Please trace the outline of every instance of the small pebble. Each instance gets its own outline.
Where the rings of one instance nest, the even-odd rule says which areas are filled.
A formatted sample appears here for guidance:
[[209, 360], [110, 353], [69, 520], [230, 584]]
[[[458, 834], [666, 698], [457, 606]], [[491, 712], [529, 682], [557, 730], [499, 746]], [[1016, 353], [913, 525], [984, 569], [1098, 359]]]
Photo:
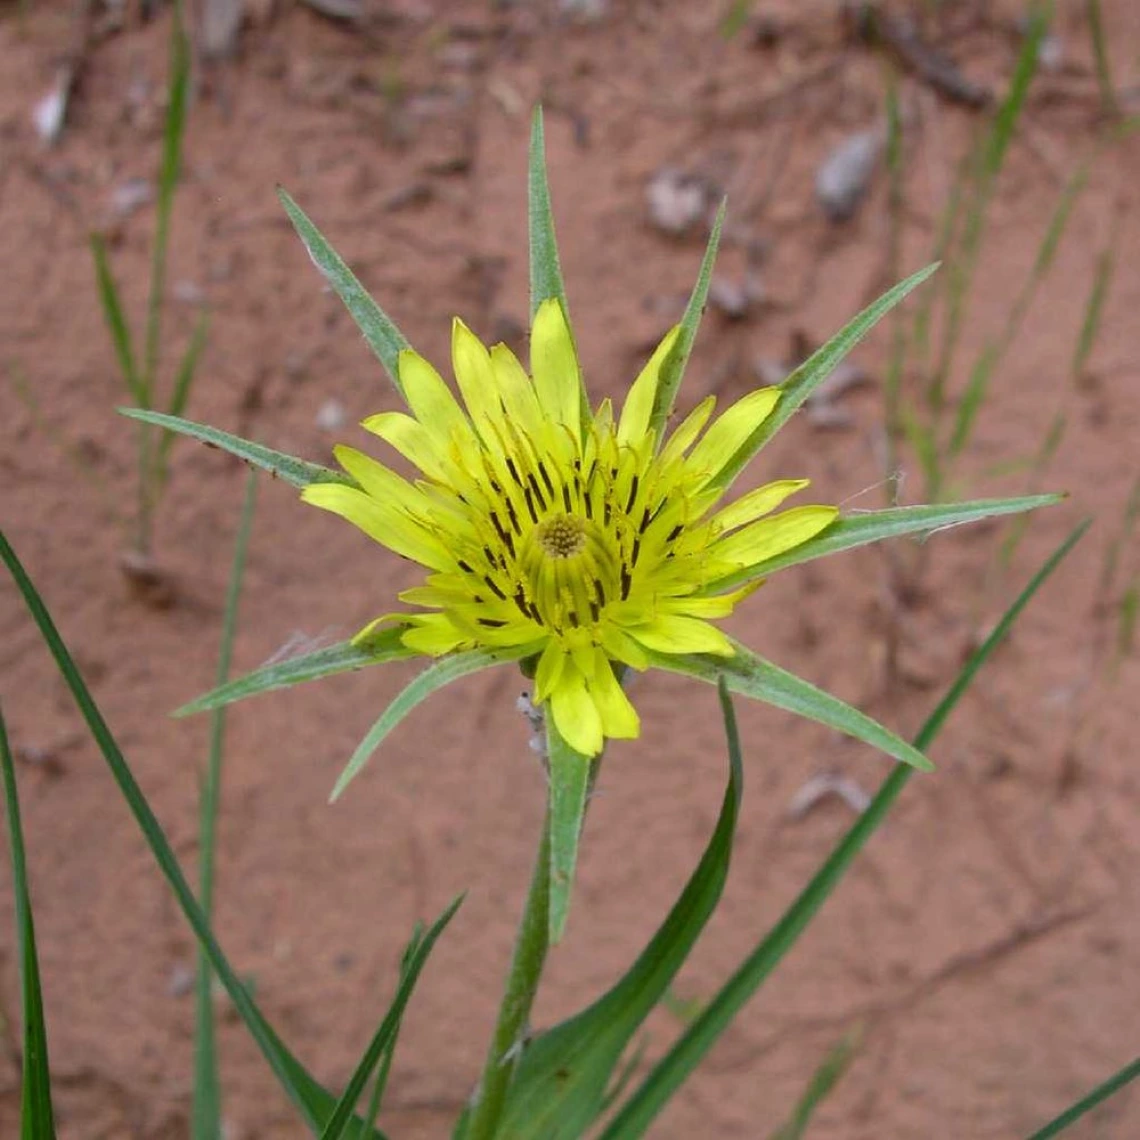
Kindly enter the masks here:
[[853, 216], [869, 188], [882, 145], [882, 135], [878, 128], [872, 128], [848, 136], [829, 152], [817, 173], [815, 186], [817, 199], [830, 220], [836, 223], [848, 220]]
[[342, 403], [334, 398], [330, 398], [321, 405], [315, 417], [315, 426], [321, 430], [331, 432], [341, 429], [347, 423], [347, 413]]
[[706, 188], [701, 181], [671, 168], [666, 168], [654, 175], [647, 188], [646, 194], [650, 218], [657, 228], [672, 235], [679, 235], [691, 229], [707, 212], [708, 200]]

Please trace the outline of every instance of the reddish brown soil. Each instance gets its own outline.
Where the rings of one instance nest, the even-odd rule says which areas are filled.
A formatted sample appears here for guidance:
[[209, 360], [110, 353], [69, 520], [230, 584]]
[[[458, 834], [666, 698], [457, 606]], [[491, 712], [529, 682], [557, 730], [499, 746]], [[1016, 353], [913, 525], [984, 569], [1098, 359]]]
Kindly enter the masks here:
[[[919, 726], [974, 640], [1079, 518], [1098, 524], [1029, 613], [933, 750], [938, 773], [916, 780], [804, 939], [655, 1126], [655, 1137], [765, 1137], [780, 1123], [827, 1049], [854, 1026], [864, 1033], [858, 1059], [811, 1129], [819, 1140], [1023, 1136], [1137, 1052], [1140, 967], [1136, 656], [1110, 670], [1111, 614], [1125, 577], [1106, 593], [1098, 582], [1137, 469], [1140, 154], [1126, 143], [1103, 156], [954, 481], [954, 495], [1015, 493], [1058, 405], [1068, 426], [1047, 483], [1072, 497], [1035, 520], [1007, 575], [995, 571], [1002, 527], [973, 527], [933, 539], [913, 605], [891, 603], [883, 553], [862, 550], [777, 578], [746, 606], [734, 628], [760, 651], [907, 732]], [[199, 292], [214, 316], [191, 415], [321, 461], [362, 415], [396, 404], [379, 368], [285, 222], [272, 190], [288, 186], [425, 354], [444, 361], [451, 314], [462, 313], [484, 337], [518, 336], [526, 309], [525, 174], [528, 107], [545, 100], [555, 209], [578, 339], [593, 393], [620, 393], [653, 340], [675, 317], [695, 273], [705, 234], [669, 240], [646, 222], [645, 183], [662, 165], [679, 165], [732, 195], [722, 277], [741, 281], [750, 245], [761, 250], [767, 301], [741, 321], [710, 314], [688, 373], [685, 401], [747, 389], [754, 355], [782, 356], [794, 331], [820, 341], [887, 283], [888, 203], [882, 171], [854, 222], [829, 225], [812, 198], [812, 173], [830, 146], [881, 113], [883, 64], [847, 38], [830, 2], [770, 5], [773, 43], [718, 36], [719, 4], [613, 3], [610, 18], [586, 27], [555, 22], [543, 6], [403, 0], [375, 6], [372, 36], [334, 26], [294, 3], [245, 31], [239, 59], [199, 74], [172, 241], [167, 369], [189, 334]], [[352, 745], [412, 670], [398, 665], [258, 699], [233, 711], [226, 760], [216, 929], [273, 1022], [324, 1082], [343, 1082], [386, 1005], [407, 933], [463, 889], [468, 899], [431, 960], [407, 1016], [384, 1122], [393, 1137], [443, 1137], [477, 1075], [536, 838], [545, 785], [513, 703], [520, 680], [506, 669], [463, 683], [412, 716], [335, 809], [325, 797]], [[133, 504], [134, 432], [112, 409], [125, 401], [93, 287], [87, 232], [109, 221], [114, 189], [156, 168], [167, 24], [138, 22], [94, 43], [59, 146], [38, 144], [29, 118], [71, 36], [70, 6], [33, 0], [0, 12], [0, 452], [3, 527], [34, 576], [181, 858], [192, 867], [205, 720], [170, 721], [168, 711], [211, 684], [243, 470], [223, 454], [179, 443], [157, 531], [156, 555], [175, 583], [176, 604], [160, 611], [129, 597], [119, 566]], [[193, 940], [13, 589], [0, 587], [0, 695], [18, 753], [61, 1139], [185, 1137], [190, 1090]], [[588, 825], [569, 936], [553, 958], [537, 1022], [580, 1008], [626, 966], [673, 900], [712, 827], [726, 766], [713, 694], [662, 674], [636, 681], [645, 736], [610, 752]], [[793, 821], [788, 804], [811, 776], [838, 769], [870, 791], [887, 771], [882, 758], [774, 710], [740, 706], [748, 776], [739, 846], [724, 903], [678, 989], [684, 998], [708, 995], [779, 915], [853, 818], [834, 797]], [[236, 657], [242, 670], [262, 663], [293, 638], [341, 638], [390, 605], [407, 572], [349, 528], [266, 482], [258, 505]], [[1020, 287], [1064, 179], [1091, 152], [1099, 116], [1087, 31], [1071, 4], [1058, 25], [1066, 63], [1037, 86], [998, 191], [954, 387]], [[883, 502], [881, 373], [889, 338], [881, 330], [858, 355], [877, 383], [842, 397], [850, 427], [824, 432], [799, 417], [764, 454], [762, 476], [811, 475], [819, 499], [873, 507]], [[919, 267], [976, 116], [910, 77], [902, 84], [909, 164], [902, 268]], [[305, 1135], [233, 1013], [220, 1005], [228, 1140]], [[1012, 3], [986, 21], [958, 4], [949, 48], [977, 81], [1004, 84], [1016, 50]], [[19, 1097], [18, 977], [9, 916], [0, 923], [0, 991], [8, 1049], [0, 1060], [0, 1134], [16, 1134]], [[1068, 370], [1087, 291], [1118, 211], [1117, 271], [1086, 377], [1074, 388]], [[144, 306], [153, 211], [147, 206], [113, 225], [113, 263], [136, 321]], [[1117, 85], [1136, 85], [1140, 7], [1121, 0], [1103, 4]], [[1077, 1136], [1140, 1136], [1140, 1100], [1125, 1092]], [[316, 416], [329, 399], [344, 405], [348, 427], [322, 431]], [[651, 1055], [677, 1027], [664, 1011], [650, 1021]], [[904, 502], [921, 497], [921, 470], [907, 457]], [[33, 390], [38, 417], [16, 393], [17, 375]], [[5, 870], [0, 915], [12, 913]]]

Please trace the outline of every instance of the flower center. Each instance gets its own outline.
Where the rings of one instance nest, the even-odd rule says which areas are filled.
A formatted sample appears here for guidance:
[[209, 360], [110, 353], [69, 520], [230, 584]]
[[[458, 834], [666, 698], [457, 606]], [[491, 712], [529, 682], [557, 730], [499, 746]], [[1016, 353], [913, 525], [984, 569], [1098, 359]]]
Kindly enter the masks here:
[[586, 523], [582, 519], [563, 514], [546, 519], [539, 525], [536, 537], [538, 543], [545, 554], [552, 558], [567, 559], [581, 553], [586, 545]]

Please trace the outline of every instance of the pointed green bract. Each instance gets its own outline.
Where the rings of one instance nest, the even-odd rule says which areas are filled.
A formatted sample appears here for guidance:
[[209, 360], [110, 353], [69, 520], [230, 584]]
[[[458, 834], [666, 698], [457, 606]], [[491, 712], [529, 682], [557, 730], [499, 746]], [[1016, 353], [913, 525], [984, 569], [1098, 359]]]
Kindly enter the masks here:
[[397, 1031], [406, 1006], [421, 971], [435, 943], [462, 903], [462, 896], [458, 896], [416, 944], [401, 973], [399, 985], [389, 1009], [356, 1069], [320, 1136], [320, 1140], [339, 1140], [347, 1135], [357, 1135], [358, 1129], [350, 1128], [356, 1104], [372, 1072]]
[[20, 975], [22, 1019], [24, 1027], [21, 1108], [21, 1140], [54, 1140], [55, 1135], [47, 1041], [33, 919], [27, 877], [25, 851], [13, 759], [9, 746], [5, 722], [0, 710], [0, 761], [7, 814], [7, 827], [11, 859]]
[[532, 324], [542, 303], [549, 298], [558, 298], [569, 325], [569, 312], [555, 234], [545, 157], [544, 119], [541, 107], [536, 107], [533, 115], [528, 167], [528, 203], [530, 282], [530, 315]]
[[[337, 1102], [292, 1055], [257, 1008], [248, 991], [226, 959], [162, 829], [88, 689], [43, 602], [4, 534], [0, 531], [0, 559], [6, 564], [82, 715], [179, 906], [236, 1009], [282, 1087], [314, 1132], [324, 1127]], [[360, 1132], [353, 1139], [382, 1140], [382, 1134]]]
[[161, 427], [171, 432], [192, 438], [225, 451], [297, 488], [301, 489], [315, 483], [339, 483], [356, 486], [355, 482], [342, 473], [274, 450], [212, 427], [174, 416], [139, 408], [118, 408], [119, 413], [129, 418]]
[[399, 378], [398, 361], [400, 352], [412, 347], [392, 320], [380, 307], [312, 222], [285, 190], [279, 187], [278, 195], [292, 223], [314, 263], [345, 305], [373, 351], [383, 365], [396, 389], [403, 395], [403, 389]]
[[[899, 764], [883, 782], [868, 808], [863, 812], [789, 909], [658, 1063], [601, 1134], [598, 1140], [640, 1140], [663, 1107], [698, 1065], [738, 1013], [793, 946], [841, 880], [850, 864], [885, 818], [915, 770]], [[1041, 568], [995, 626], [983, 644], [974, 652], [915, 738], [915, 747], [924, 750], [930, 746], [980, 669], [1008, 633], [1024, 608], [1087, 530], [1087, 523], [1077, 527]]]
[[756, 454], [776, 433], [853, 348], [883, 317], [937, 270], [938, 262], [919, 271], [890, 289], [851, 321], [844, 328], [791, 373], [780, 386], [782, 395], [774, 411], [728, 461], [714, 483], [729, 486]]
[[551, 858], [549, 921], [549, 942], [553, 945], [561, 940], [567, 919], [590, 780], [591, 759], [574, 750], [562, 737], [551, 715], [545, 718], [549, 777], [551, 828]]
[[1057, 493], [1006, 499], [975, 500], [955, 504], [908, 506], [852, 515], [841, 518], [815, 537], [784, 553], [719, 580], [707, 589], [705, 593], [718, 593], [730, 590], [788, 567], [886, 539], [910, 535], [928, 536], [940, 530], [993, 517], [1019, 513], [1059, 503], [1066, 497]]
[[626, 974], [608, 992], [581, 1013], [537, 1036], [527, 1048], [508, 1093], [507, 1111], [496, 1134], [497, 1140], [578, 1140], [596, 1119], [605, 1103], [610, 1078], [629, 1042], [675, 978], [719, 901], [728, 872], [743, 785], [739, 740], [727, 690], [720, 686], [728, 743], [730, 775], [717, 825], [698, 866], [665, 921]]
[[672, 655], [646, 651], [651, 663], [655, 667], [695, 678], [716, 685], [722, 676], [731, 691], [772, 705], [827, 726], [870, 745], [919, 770], [928, 771], [934, 767], [922, 753], [871, 718], [841, 700], [761, 658], [735, 641], [736, 654], [730, 658], [696, 654]]
[[442, 658], [420, 674], [398, 695], [374, 724], [355, 751], [339, 777], [330, 796], [330, 802], [335, 801], [361, 770], [390, 732], [417, 706], [435, 691], [464, 676], [510, 661], [517, 661], [533, 652], [533, 646], [526, 646], [519, 649], [508, 651], [475, 650], [452, 654]]
[[402, 659], [415, 654], [400, 642], [406, 626], [398, 625], [288, 659], [267, 665], [212, 690], [179, 708], [171, 715], [182, 717], [217, 708], [263, 693], [393, 660]]
[[[544, 122], [542, 108], [537, 106], [533, 116], [528, 162], [528, 215], [530, 294], [530, 314], [532, 325], [543, 302], [551, 298], [558, 299], [573, 342], [573, 329], [569, 319], [569, 310], [556, 239], [546, 164]], [[579, 371], [579, 395], [582, 423], [589, 422], [590, 408], [584, 382]]]
[[722, 200], [717, 212], [696, 282], [680, 324], [680, 334], [662, 365], [650, 421], [650, 428], [659, 444], [664, 436], [668, 418], [672, 413], [677, 394], [705, 309], [712, 274], [718, 250], [728, 200]]

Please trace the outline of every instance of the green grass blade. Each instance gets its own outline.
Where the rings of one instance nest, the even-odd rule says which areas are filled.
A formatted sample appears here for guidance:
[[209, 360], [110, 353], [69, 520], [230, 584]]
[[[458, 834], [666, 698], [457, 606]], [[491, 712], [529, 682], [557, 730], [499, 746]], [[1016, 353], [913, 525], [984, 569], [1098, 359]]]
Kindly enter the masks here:
[[544, 123], [541, 106], [535, 108], [533, 116], [528, 163], [528, 204], [530, 291], [530, 316], [533, 321], [542, 302], [550, 298], [558, 298], [569, 321], [569, 311], [555, 233], [546, 165]]
[[241, 438], [215, 428], [178, 417], [139, 408], [118, 408], [120, 414], [143, 423], [155, 425], [167, 431], [186, 436], [227, 452], [255, 467], [266, 471], [272, 476], [300, 489], [315, 483], [341, 483], [352, 486], [357, 485], [347, 475], [314, 463], [307, 462]]
[[580, 1013], [536, 1037], [523, 1056], [509, 1091], [506, 1113], [495, 1140], [579, 1140], [602, 1110], [619, 1060], [647, 1016], [658, 1005], [717, 906], [728, 873], [743, 787], [743, 773], [739, 738], [728, 690], [722, 683], [719, 692], [727, 737], [730, 772], [718, 822], [700, 861], [666, 919], [629, 970], [606, 994]]
[[[914, 772], [911, 768], [899, 764], [885, 779], [872, 801], [781, 919], [658, 1063], [603, 1132], [598, 1140], [634, 1140], [642, 1136], [660, 1111], [725, 1030], [729, 1023], [787, 954], [841, 880], [849, 866], [885, 817]], [[981, 646], [971, 656], [914, 740], [914, 745], [924, 752], [934, 741], [945, 722], [981, 668], [1008, 633], [1021, 612], [1088, 529], [1088, 521], [1077, 527], [1040, 569], [995, 626]]]
[[1114, 586], [1122, 553], [1130, 541], [1140, 517], [1140, 474], [1133, 481], [1125, 505], [1120, 526], [1107, 547], [1098, 584], [1097, 594], [1102, 597], [1107, 596]]
[[158, 179], [155, 239], [152, 254], [152, 264], [147, 316], [145, 351], [142, 375], [142, 388], [148, 399], [139, 402], [145, 407], [153, 406], [160, 346], [162, 309], [165, 286], [167, 253], [174, 193], [179, 179], [189, 83], [189, 47], [184, 27], [181, 3], [176, 3], [172, 18], [170, 52], [170, 74], [167, 111], [164, 124], [162, 155]]
[[247, 1028], [283, 1088], [315, 1132], [322, 1128], [335, 1107], [336, 1098], [326, 1091], [291, 1054], [257, 1008], [248, 991], [226, 959], [164, 833], [99, 710], [37, 591], [4, 535], [0, 531], [0, 559], [6, 564], [80, 711], [179, 906]]
[[1109, 61], [1100, 4], [1099, 0], [1086, 0], [1086, 18], [1088, 23], [1093, 49], [1098, 85], [1100, 91], [1102, 110], [1107, 117], [1115, 117], [1119, 109]]
[[[209, 315], [204, 309], [200, 315], [177, 373], [167, 412], [173, 417], [181, 417], [186, 406], [196, 373], [196, 368], [207, 338], [209, 326]], [[169, 455], [175, 436], [171, 431], [164, 431], [160, 438], [156, 460], [157, 476], [160, 484], [165, 483], [168, 471]]]
[[[1063, 413], [1058, 411], [1054, 416], [1032, 460], [1027, 490], [1035, 491], [1039, 488], [1061, 442], [1066, 431], [1067, 421]], [[1013, 520], [998, 552], [998, 562], [1004, 569], [1008, 567], [1021, 540], [1028, 529], [1031, 515], [1025, 514]]]
[[1006, 499], [976, 500], [944, 505], [920, 505], [885, 509], [841, 518], [814, 538], [787, 552], [719, 580], [707, 588], [706, 593], [721, 593], [788, 567], [886, 539], [917, 534], [926, 538], [940, 530], [989, 518], [1024, 512], [1063, 501], [1064, 495], [1046, 494]]
[[549, 901], [549, 945], [555, 945], [561, 940], [567, 920], [580, 839], [586, 809], [592, 759], [579, 753], [566, 742], [558, 731], [551, 715], [545, 718], [549, 779], [551, 829], [551, 863]]
[[1099, 333], [1105, 303], [1115, 270], [1116, 258], [1116, 249], [1119, 239], [1120, 224], [1123, 214], [1117, 215], [1109, 243], [1099, 255], [1092, 285], [1086, 304], [1080, 330], [1071, 365], [1071, 373], [1073, 380], [1078, 382], [1083, 378], [1088, 360]]
[[55, 1135], [47, 1045], [47, 1039], [32, 911], [27, 878], [25, 851], [13, 758], [9, 745], [4, 718], [0, 710], [0, 763], [2, 767], [13, 881], [21, 989], [22, 1018], [24, 1026], [20, 1140], [54, 1140]]
[[491, 651], [477, 650], [452, 654], [442, 658], [425, 670], [402, 690], [377, 720], [358, 746], [338, 778], [330, 796], [330, 802], [334, 802], [357, 775], [390, 732], [416, 707], [435, 691], [460, 678], [505, 662], [519, 660], [534, 651], [533, 646], [527, 646], [520, 649]]
[[989, 390], [990, 382], [1001, 357], [1001, 351], [998, 344], [990, 342], [983, 347], [973, 367], [965, 390], [959, 404], [949, 446], [950, 456], [957, 456], [965, 447], [970, 437], [976, 417]]
[[347, 308], [372, 350], [381, 362], [398, 392], [403, 393], [398, 371], [399, 352], [410, 348], [410, 344], [392, 320], [379, 306], [312, 222], [285, 190], [279, 187], [278, 195], [292, 223], [314, 263]]
[[761, 701], [832, 728], [841, 733], [868, 744], [905, 763], [924, 771], [933, 770], [929, 760], [919, 751], [873, 719], [832, 695], [817, 688], [801, 678], [770, 663], [740, 644], [736, 644], [736, 656], [729, 658], [696, 654], [679, 655], [648, 652], [650, 662], [654, 667], [692, 677], [716, 685], [722, 677], [732, 692]]
[[1033, 1133], [1029, 1140], [1049, 1140], [1058, 1135], [1083, 1116], [1115, 1094], [1140, 1075], [1140, 1058], [1137, 1058], [1116, 1073], [1039, 1130]]
[[808, 1086], [787, 1123], [772, 1136], [771, 1140], [803, 1140], [815, 1111], [834, 1089], [855, 1058], [857, 1052], [859, 1036], [857, 1032], [842, 1039], [831, 1049], [810, 1080]]
[[458, 896], [416, 944], [410, 959], [401, 973], [399, 984], [391, 1005], [378, 1030], [371, 1041], [320, 1136], [320, 1140], [341, 1140], [350, 1124], [356, 1104], [382, 1055], [394, 1039], [408, 1001], [421, 971], [437, 940], [463, 901], [463, 896]]
[[680, 324], [680, 334], [662, 365], [650, 420], [650, 428], [659, 443], [664, 436], [668, 420], [673, 411], [678, 390], [704, 313], [726, 212], [727, 200], [723, 200], [717, 212], [696, 282]]
[[960, 402], [950, 443], [950, 454], [957, 455], [965, 448], [992, 378], [1015, 340], [1040, 285], [1049, 272], [1076, 203], [1087, 184], [1096, 154], [1092, 159], [1084, 162], [1070, 178], [1060, 196], [1041, 241], [1032, 268], [1008, 314], [1003, 332], [996, 341], [987, 342], [976, 360], [966, 389]]
[[[196, 1011], [191, 1129], [192, 1140], [220, 1140], [222, 1134], [220, 1081], [213, 1020], [212, 973], [207, 955], [199, 948], [196, 984]], [[212, 923], [217, 818], [220, 796], [225, 730], [225, 709], [218, 708], [212, 718], [206, 770], [200, 798], [199, 861], [199, 902], [207, 921]], [[256, 475], [252, 470], [247, 477], [246, 492], [239, 521], [224, 609], [217, 672], [218, 684], [224, 683], [229, 676], [237, 617], [256, 496]]]
[[939, 268], [936, 262], [919, 271], [893, 287], [864, 310], [802, 364], [780, 385], [782, 395], [774, 411], [740, 448], [728, 462], [716, 480], [719, 485], [728, 486], [747, 465], [755, 454], [764, 446], [844, 358], [886, 314]]
[[417, 655], [400, 642], [406, 626], [398, 625], [379, 630], [363, 639], [356, 638], [262, 667], [212, 690], [176, 710], [172, 716], [182, 717], [222, 707], [261, 693], [283, 689], [298, 684], [369, 666]]
[[101, 235], [93, 233], [89, 237], [96, 274], [98, 291], [104, 318], [110, 334], [125, 384], [135, 402], [145, 408], [149, 403], [149, 395], [143, 387], [138, 371], [129, 326], [122, 307], [120, 295], [111, 272], [104, 241]]
[[452, 1140], [501, 1140], [502, 1132], [500, 1126], [507, 1095], [528, 1042], [531, 1012], [549, 949], [550, 841], [551, 820], [548, 800], [528, 892], [516, 938], [510, 967], [494, 1028], [478, 1083], [468, 1105], [457, 1119]]
[[[400, 1027], [403, 1019], [397, 1021], [394, 1031], [384, 1049], [364, 1119], [368, 1129], [375, 1128], [386, 1087]], [[423, 924], [417, 921], [401, 959], [400, 977], [401, 981], [409, 969], [415, 954], [424, 936]]]
[[947, 287], [947, 309], [943, 339], [937, 367], [929, 385], [929, 401], [936, 414], [943, 408], [947, 383], [959, 343], [966, 303], [982, 243], [990, 200], [1038, 65], [1041, 42], [1047, 29], [1052, 3], [1030, 4], [1028, 25], [1007, 94], [999, 106], [978, 154], [973, 181], [973, 196], [967, 209], [961, 245], [949, 267]]

